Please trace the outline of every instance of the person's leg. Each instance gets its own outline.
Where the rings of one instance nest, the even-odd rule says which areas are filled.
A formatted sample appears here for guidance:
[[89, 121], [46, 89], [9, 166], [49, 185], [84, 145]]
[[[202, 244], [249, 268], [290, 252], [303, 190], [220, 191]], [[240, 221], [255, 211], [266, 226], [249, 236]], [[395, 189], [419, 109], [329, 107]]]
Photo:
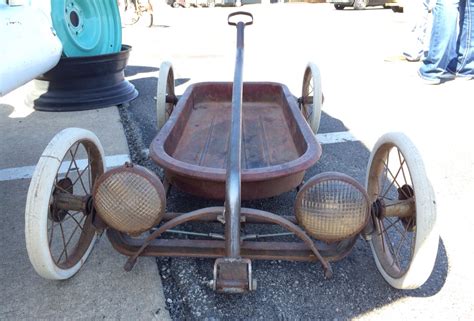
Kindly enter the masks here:
[[425, 44], [429, 43], [429, 38], [427, 34], [428, 24], [432, 8], [431, 2], [435, 0], [414, 0], [412, 1], [408, 1], [403, 13], [407, 15], [408, 25], [409, 27], [407, 37], [405, 44], [405, 49], [402, 54], [409, 61], [417, 61], [423, 58], [425, 50], [428, 46]]
[[473, 20], [474, 8], [474, 0], [461, 0], [459, 8], [460, 19], [459, 20], [459, 34], [456, 49], [457, 57], [450, 62], [449, 70], [461, 77], [466, 77], [470, 78], [474, 77], [474, 24]]
[[427, 81], [440, 82], [452, 79], [453, 75], [447, 69], [449, 62], [456, 57], [457, 22], [459, 0], [437, 0], [435, 8], [433, 10], [433, 24], [431, 33], [430, 44], [428, 53], [419, 70], [420, 76]]

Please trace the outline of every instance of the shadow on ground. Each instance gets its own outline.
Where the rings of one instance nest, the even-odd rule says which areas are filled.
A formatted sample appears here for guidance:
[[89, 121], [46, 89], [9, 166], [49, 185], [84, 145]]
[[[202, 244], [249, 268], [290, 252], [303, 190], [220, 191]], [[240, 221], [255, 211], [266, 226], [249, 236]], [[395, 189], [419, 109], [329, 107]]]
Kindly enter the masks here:
[[[177, 320], [199, 320], [204, 319], [217, 320], [254, 319], [274, 320], [315, 319], [351, 319], [406, 297], [426, 297], [435, 295], [443, 288], [448, 272], [448, 261], [444, 243], [440, 241], [435, 267], [428, 281], [419, 289], [407, 291], [397, 290], [391, 287], [378, 272], [368, 243], [359, 238], [351, 253], [345, 259], [333, 263], [334, 277], [326, 281], [320, 263], [287, 262], [278, 260], [268, 261], [252, 261], [253, 274], [258, 281], [257, 291], [243, 295], [226, 295], [214, 293], [207, 284], [212, 278], [214, 259], [166, 258], [157, 258], [159, 272], [162, 277], [167, 305], [173, 318]], [[335, 171], [343, 172], [364, 184], [366, 169], [370, 151], [361, 142], [347, 142], [336, 144], [327, 144], [323, 146], [323, 155], [317, 164], [307, 171], [305, 181], [320, 172]], [[142, 126], [145, 118], [154, 118], [154, 105], [149, 105], [149, 100], [137, 100], [131, 103], [128, 110], [122, 110], [122, 114], [128, 117], [128, 125], [134, 127], [134, 135], [138, 135], [143, 149], [157, 133], [152, 121], [146, 126]], [[223, 202], [206, 200], [194, 197], [172, 188], [167, 200], [167, 212], [186, 212], [210, 206], [222, 206]], [[292, 215], [296, 191], [290, 191], [279, 196], [262, 200], [243, 202], [242, 206], [260, 209], [282, 215]], [[342, 121], [323, 113], [319, 132], [323, 133], [344, 131], [348, 130]], [[219, 230], [221, 226], [211, 225], [188, 224], [183, 228], [191, 228], [195, 231]], [[142, 158], [135, 160], [161, 173], [148, 159]], [[136, 80], [135, 84], [140, 91], [140, 86], [148, 86], [151, 82], [145, 78]], [[132, 150], [138, 146], [129, 146]], [[133, 112], [139, 108], [140, 113]]]

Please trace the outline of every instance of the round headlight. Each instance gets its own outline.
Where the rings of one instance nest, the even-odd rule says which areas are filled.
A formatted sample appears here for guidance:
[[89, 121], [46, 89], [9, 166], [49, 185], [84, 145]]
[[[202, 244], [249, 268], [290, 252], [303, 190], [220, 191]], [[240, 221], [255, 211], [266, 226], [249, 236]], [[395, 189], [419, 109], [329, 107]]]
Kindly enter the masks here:
[[94, 206], [101, 219], [109, 226], [119, 231], [134, 235], [139, 234], [158, 224], [164, 215], [166, 204], [165, 192], [162, 184], [159, 178], [153, 173], [144, 167], [127, 163], [123, 166], [107, 172], [99, 178], [94, 187], [93, 196]]
[[366, 226], [369, 215], [369, 203], [367, 194], [362, 186], [352, 178], [344, 174], [340, 173], [329, 172], [321, 174], [315, 176], [306, 183], [299, 192], [297, 196], [295, 208], [295, 214], [299, 224], [303, 227], [308, 234], [317, 239], [328, 242], [336, 242], [356, 235]]

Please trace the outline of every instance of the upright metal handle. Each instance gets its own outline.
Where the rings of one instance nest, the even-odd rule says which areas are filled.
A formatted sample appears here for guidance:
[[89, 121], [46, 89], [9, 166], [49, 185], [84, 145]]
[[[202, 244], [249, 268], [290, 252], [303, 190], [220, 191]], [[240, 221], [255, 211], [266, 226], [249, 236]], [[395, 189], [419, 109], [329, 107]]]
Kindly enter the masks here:
[[[238, 26], [236, 25], [240, 22], [242, 22], [245, 26], [253, 24], [253, 16], [251, 13], [242, 11], [237, 11], [239, 12], [236, 12], [229, 14], [228, 19], [228, 23], [229, 25]], [[238, 16], [241, 16], [240, 19], [237, 19]]]
[[[237, 43], [236, 58], [232, 97], [231, 124], [228, 145], [226, 180], [225, 222], [225, 248], [226, 256], [232, 258], [240, 258], [240, 221], [241, 199], [241, 148], [242, 126], [242, 110], [243, 82], [242, 78], [243, 72], [244, 40], [244, 27], [253, 23], [253, 18], [251, 14], [246, 12], [237, 12], [229, 15], [228, 19], [228, 23], [237, 27]], [[237, 15], [243, 15], [251, 18], [251, 20], [246, 22], [242, 21], [234, 22], [230, 20]]]

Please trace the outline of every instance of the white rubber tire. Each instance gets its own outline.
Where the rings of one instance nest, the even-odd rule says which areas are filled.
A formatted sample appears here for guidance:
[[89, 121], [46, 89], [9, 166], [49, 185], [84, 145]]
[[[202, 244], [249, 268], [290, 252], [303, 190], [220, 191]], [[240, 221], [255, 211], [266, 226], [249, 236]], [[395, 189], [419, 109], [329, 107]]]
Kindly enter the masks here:
[[416, 200], [416, 222], [415, 243], [413, 253], [410, 264], [404, 274], [399, 277], [393, 277], [387, 273], [380, 261], [379, 254], [374, 243], [380, 240], [373, 233], [370, 243], [374, 258], [378, 269], [387, 282], [396, 289], [414, 289], [419, 287], [424, 284], [431, 274], [434, 266], [438, 250], [439, 234], [437, 230], [436, 219], [436, 204], [434, 192], [426, 174], [425, 168], [422, 159], [418, 150], [407, 136], [401, 133], [387, 133], [378, 140], [373, 149], [370, 157], [366, 181], [366, 186], [370, 201], [374, 202], [379, 194], [378, 179], [379, 174], [384, 165], [381, 161], [384, 153], [393, 147], [397, 147], [402, 154], [409, 170]]
[[313, 84], [313, 102], [311, 114], [308, 119], [306, 119], [308, 123], [314, 134], [317, 134], [320, 124], [322, 104], [323, 102], [322, 88], [320, 71], [316, 64], [309, 62], [305, 70], [303, 78], [302, 93], [302, 98], [309, 94], [308, 89], [310, 78], [311, 77]]
[[[80, 260], [73, 266], [67, 269], [62, 269], [56, 265], [51, 256], [48, 239], [48, 220], [49, 204], [55, 178], [63, 159], [70, 148], [78, 141], [88, 141], [95, 145], [104, 161], [104, 151], [96, 135], [87, 130], [76, 128], [67, 128], [58, 133], [49, 143], [40, 158], [37, 164], [30, 183], [27, 197], [25, 213], [25, 236], [28, 255], [31, 263], [38, 274], [46, 279], [59, 280], [67, 279], [73, 276], [82, 266], [91, 252], [96, 240], [97, 235], [94, 236], [89, 246]], [[105, 163], [102, 170], [105, 171]]]
[[[174, 107], [174, 103], [167, 103], [166, 100], [167, 95], [170, 94], [174, 96], [175, 91], [174, 88], [174, 74], [173, 67], [171, 63], [166, 61], [160, 65], [160, 69], [158, 82], [157, 89], [157, 110], [156, 108], [157, 116], [157, 130], [159, 131], [167, 121]], [[169, 113], [166, 111], [170, 111]]]

